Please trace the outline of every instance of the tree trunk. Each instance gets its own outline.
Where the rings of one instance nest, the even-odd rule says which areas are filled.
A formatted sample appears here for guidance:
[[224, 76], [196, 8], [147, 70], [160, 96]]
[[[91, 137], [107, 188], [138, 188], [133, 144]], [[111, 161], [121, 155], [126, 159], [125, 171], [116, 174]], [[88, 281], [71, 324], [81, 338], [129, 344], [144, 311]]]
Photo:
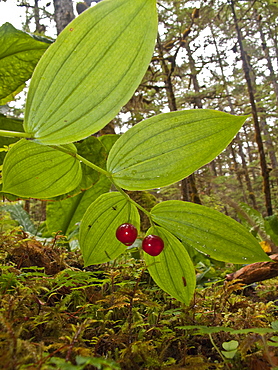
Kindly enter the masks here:
[[244, 183], [242, 180], [242, 175], [241, 171], [239, 167], [239, 163], [237, 161], [235, 148], [234, 147], [235, 141], [234, 141], [229, 145], [229, 149], [230, 149], [233, 161], [234, 169], [236, 176], [242, 190], [243, 201], [246, 203], [247, 203], [247, 198], [245, 192]]
[[[252, 188], [251, 181], [249, 175], [247, 166], [242, 148], [239, 133], [235, 140], [230, 144], [230, 148], [233, 159], [234, 164], [237, 178], [239, 183], [242, 190], [244, 201], [247, 203], [246, 195], [244, 189], [244, 185], [242, 181], [239, 165], [236, 159], [236, 154], [233, 145], [235, 143], [238, 145], [242, 162], [242, 165], [247, 186], [249, 192], [249, 196], [252, 202], [253, 207], [256, 208], [256, 204], [254, 194]], [[213, 38], [213, 43], [215, 47], [216, 51], [217, 59], [221, 72], [222, 81], [226, 93], [228, 105], [230, 110], [230, 113], [235, 115], [236, 113], [231, 98], [230, 93], [226, 79], [225, 73], [220, 52], [218, 46], [212, 24], [210, 27]]]
[[235, 10], [234, 4], [234, 0], [230, 0], [231, 7], [234, 21], [236, 29], [238, 41], [240, 48], [241, 57], [242, 61], [244, 74], [247, 84], [249, 96], [250, 105], [251, 105], [253, 119], [255, 131], [255, 140], [257, 144], [259, 152], [260, 163], [263, 180], [263, 189], [265, 201], [265, 204], [267, 215], [272, 215], [272, 208], [270, 187], [269, 176], [263, 144], [259, 122], [258, 118], [257, 107], [255, 101], [254, 93], [252, 84], [251, 80], [249, 64], [246, 53], [243, 46], [241, 30], [240, 30]]
[[273, 87], [275, 93], [277, 106], [278, 104], [278, 88], [277, 77], [276, 77], [272, 63], [266, 41], [264, 32], [263, 31], [261, 21], [261, 15], [258, 15], [257, 11], [258, 10], [254, 9], [254, 13], [257, 19], [258, 29], [259, 29], [262, 45], [262, 47], [270, 74], [269, 79]]
[[222, 83], [223, 83], [227, 98], [228, 105], [230, 109], [230, 113], [234, 115], [236, 114], [231, 98], [230, 93], [225, 75], [225, 73], [224, 69], [220, 52], [218, 46], [215, 33], [213, 29], [213, 28], [212, 24], [210, 27], [211, 33], [213, 37], [213, 43], [216, 50], [216, 54], [218, 63], [221, 71]]
[[170, 111], [177, 111], [177, 107], [172, 80], [172, 73], [174, 69], [175, 65], [175, 63], [174, 56], [171, 65], [171, 70], [168, 66], [164, 58], [164, 56], [163, 47], [160, 39], [158, 35], [157, 43], [158, 42], [159, 53], [160, 61], [162, 69], [164, 76], [164, 83], [167, 96], [168, 104]]
[[[176, 61], [175, 62], [175, 57], [172, 57], [171, 62], [171, 70], [168, 66], [164, 58], [163, 47], [158, 35], [158, 41], [159, 55], [161, 63], [162, 70], [164, 75], [164, 80], [165, 86], [168, 102], [168, 104], [170, 111], [177, 111], [177, 107], [172, 80], [172, 74], [174, 70]], [[181, 181], [181, 196], [182, 200], [187, 201], [191, 201], [195, 203], [201, 204], [200, 198], [198, 194], [194, 173], [189, 176]]]
[[[189, 42], [185, 42], [185, 47], [189, 61], [190, 76], [193, 83], [194, 90], [197, 94], [198, 93], [200, 92], [200, 88], [199, 83], [197, 77], [197, 73], [195, 65], [195, 62], [192, 56], [192, 53], [190, 47]], [[203, 108], [201, 99], [198, 97], [197, 96], [194, 100], [194, 108], [199, 108], [199, 109]]]
[[249, 176], [248, 168], [243, 149], [242, 144], [240, 137], [240, 136], [239, 132], [236, 137], [236, 140], [238, 148], [238, 152], [241, 159], [242, 165], [243, 170], [247, 188], [249, 197], [250, 201], [251, 199], [252, 207], [257, 210], [257, 207], [256, 200], [252, 185], [251, 180]]
[[73, 9], [73, 5], [72, 0], [53, 0], [54, 8], [54, 19], [56, 23], [57, 34], [58, 34], [75, 18]]

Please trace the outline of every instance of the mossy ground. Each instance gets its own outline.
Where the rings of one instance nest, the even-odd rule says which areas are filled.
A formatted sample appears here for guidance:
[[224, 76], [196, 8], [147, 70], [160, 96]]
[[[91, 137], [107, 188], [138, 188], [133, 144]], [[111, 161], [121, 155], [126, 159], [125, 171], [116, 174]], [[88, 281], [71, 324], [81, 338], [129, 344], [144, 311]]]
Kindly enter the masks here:
[[277, 289], [278, 279], [273, 279], [246, 289], [240, 284], [224, 283], [225, 274], [239, 266], [210, 263], [209, 269], [203, 262], [197, 264], [198, 287], [191, 305], [187, 307], [172, 298], [158, 288], [149, 275], [138, 251], [129, 252], [113, 263], [83, 269], [82, 260], [79, 251], [69, 252], [57, 239], [48, 245], [43, 245], [39, 240], [31, 239], [19, 228], [15, 227], [3, 231], [0, 236], [1, 249], [0, 270], [0, 368], [8, 370], [66, 369], [145, 369], [153, 370], [160, 369], [249, 369], [254, 370], [275, 369], [278, 365], [278, 298]]

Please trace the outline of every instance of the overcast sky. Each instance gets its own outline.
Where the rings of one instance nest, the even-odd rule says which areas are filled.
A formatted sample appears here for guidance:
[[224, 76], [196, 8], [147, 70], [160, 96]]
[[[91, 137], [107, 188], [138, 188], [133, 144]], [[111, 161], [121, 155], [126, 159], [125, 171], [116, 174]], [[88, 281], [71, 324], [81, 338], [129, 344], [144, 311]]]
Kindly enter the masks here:
[[[18, 6], [16, 0], [8, 0], [5, 2], [2, 0], [0, 0], [0, 26], [7, 22], [11, 23], [15, 28], [22, 30], [22, 26], [25, 22], [26, 17], [25, 16], [26, 8]], [[40, 22], [46, 26], [47, 26], [46, 32], [46, 36], [56, 37], [56, 30], [55, 25], [53, 20], [51, 23], [49, 19], [44, 19]], [[54, 9], [53, 8], [53, 0], [39, 0], [39, 6], [42, 7], [46, 6], [46, 4], [51, 4], [45, 8], [49, 13], [53, 13]], [[33, 21], [30, 25], [30, 32], [35, 32], [35, 25]], [[33, 5], [34, 1], [29, 1], [29, 5]], [[77, 1], [73, 1], [74, 4]], [[75, 4], [74, 9], [75, 11]]]
[[7, 2], [4, 2], [0, 0], [0, 25], [1, 25], [7, 22], [11, 23], [15, 28], [21, 29], [24, 18], [25, 9], [20, 7], [16, 6], [16, 1], [11, 0], [7, 0]]

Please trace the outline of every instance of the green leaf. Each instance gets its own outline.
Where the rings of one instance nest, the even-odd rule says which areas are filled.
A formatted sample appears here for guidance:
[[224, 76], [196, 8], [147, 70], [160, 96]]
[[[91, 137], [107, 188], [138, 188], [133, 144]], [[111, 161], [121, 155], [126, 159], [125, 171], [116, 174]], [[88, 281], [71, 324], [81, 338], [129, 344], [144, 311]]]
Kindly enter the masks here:
[[211, 327], [194, 325], [187, 325], [185, 326], [177, 326], [176, 329], [187, 330], [196, 330], [196, 335], [209, 334], [218, 333], [222, 331], [231, 333], [232, 334], [242, 334], [255, 333], [264, 335], [265, 334], [274, 332], [274, 330], [270, 328], [257, 328], [239, 329], [237, 330], [232, 328], [224, 327], [214, 327], [216, 326]]
[[166, 201], [155, 206], [151, 212], [151, 216], [154, 222], [171, 232], [184, 243], [187, 244], [217, 260], [240, 264], [251, 263], [259, 261], [270, 261], [269, 257], [265, 254], [257, 240], [239, 223], [227, 216], [217, 211], [194, 203], [178, 201]]
[[239, 342], [235, 340], [231, 340], [227, 342], [223, 342], [222, 345], [222, 347], [227, 351], [233, 351], [237, 349], [239, 344]]
[[234, 351], [221, 351], [221, 352], [224, 356], [226, 359], [233, 359], [235, 356], [237, 352], [237, 350], [232, 350]]
[[265, 218], [264, 223], [265, 230], [275, 244], [278, 245], [278, 218], [276, 214], [275, 215], [269, 216]]
[[120, 135], [116, 134], [106, 134], [108, 135], [103, 135], [98, 138], [102, 144], [105, 148], [107, 152], [108, 154], [109, 152], [117, 140], [119, 139]]
[[222, 343], [222, 347], [223, 347], [225, 351], [221, 351], [225, 358], [230, 359], [234, 358], [235, 354], [236, 355], [239, 344], [239, 342], [235, 340], [230, 340], [230, 341]]
[[221, 327], [213, 326], [213, 327], [194, 325], [188, 325], [184, 326], [180, 326], [176, 327], [177, 329], [188, 330], [196, 330], [195, 335], [211, 334], [218, 333], [222, 331], [227, 332], [233, 332], [234, 329], [225, 327]]
[[247, 204], [242, 202], [239, 203], [239, 208], [237, 211], [238, 216], [242, 222], [247, 228], [251, 227], [253, 231], [253, 229], [258, 226], [263, 229], [264, 229], [264, 220], [260, 212], [259, 212]]
[[111, 183], [106, 176], [102, 175], [98, 182], [91, 188], [73, 197], [68, 198], [58, 201], [48, 202], [46, 212], [46, 224], [47, 230], [44, 234], [44, 236], [50, 236], [51, 234], [60, 230], [63, 234], [68, 236], [75, 228], [76, 223], [81, 221], [84, 214], [91, 203], [95, 200], [102, 194], [109, 191]]
[[[91, 136], [81, 142], [75, 144], [79, 155], [80, 155], [91, 162], [104, 169], [105, 169], [106, 165], [107, 152], [102, 144], [98, 138]], [[98, 181], [100, 177], [100, 173], [93, 169], [82, 163], [82, 170], [83, 176], [82, 181], [80, 185], [81, 189], [87, 189], [89, 188]]]
[[[75, 149], [75, 154], [78, 150], [78, 154], [87, 160], [93, 163], [99, 167], [105, 169], [106, 165], [106, 161], [108, 153], [100, 140], [93, 136], [91, 136], [77, 143], [73, 144], [66, 144], [59, 146], [60, 150], [64, 148], [67, 153], [70, 151], [68, 146], [73, 146]], [[78, 186], [69, 193], [63, 194], [57, 197], [52, 199], [56, 201], [62, 200], [69, 197], [75, 196], [89, 189], [97, 183], [101, 177], [101, 173], [93, 169], [82, 162], [81, 163], [82, 175], [82, 179]], [[111, 181], [108, 182], [111, 184]]]
[[5, 211], [9, 212], [12, 219], [17, 221], [20, 226], [22, 226], [24, 231], [32, 234], [35, 235], [37, 234], [37, 229], [33, 223], [30, 219], [29, 215], [23, 208], [19, 203], [5, 203], [1, 205], [3, 211]]
[[106, 0], [87, 10], [70, 23], [59, 35], [56, 42], [47, 50], [37, 67], [32, 78], [27, 99], [24, 130], [44, 144], [56, 144], [73, 142], [84, 138], [100, 130], [119, 112], [122, 106], [128, 102], [141, 81], [147, 69], [154, 49], [157, 29], [156, 0]]
[[197, 169], [215, 158], [229, 143], [245, 121], [246, 117], [237, 117], [218, 111], [195, 109], [161, 114], [145, 120], [134, 126], [121, 136], [110, 151], [107, 163], [108, 170], [113, 176], [115, 183], [122, 188], [130, 190], [145, 190], [168, 185], [178, 181], [191, 174]]
[[51, 147], [38, 144], [28, 140], [22, 139], [13, 145], [7, 154], [4, 161], [3, 168], [3, 192], [14, 194], [23, 197], [28, 197], [45, 199], [54, 197], [71, 191], [80, 183], [82, 176], [81, 166], [79, 161], [73, 156]]
[[117, 228], [122, 224], [128, 222], [133, 224], [139, 231], [140, 223], [139, 214], [136, 207], [129, 201], [128, 197], [118, 192], [111, 192], [102, 195], [93, 202], [87, 210], [82, 220], [80, 227], [80, 237], [79, 241], [85, 264], [85, 266], [102, 263], [115, 259], [117, 257], [126, 250], [126, 246], [117, 240], [116, 235]]
[[278, 5], [277, 0], [268, 0], [270, 5], [272, 5], [276, 7], [278, 7]]
[[278, 331], [278, 320], [276, 321], [271, 322], [271, 326], [273, 330]]
[[10, 100], [14, 97], [13, 93], [21, 91], [25, 85], [23, 83], [30, 78], [35, 67], [42, 55], [48, 47], [48, 43], [35, 40], [33, 37], [26, 33], [15, 29], [10, 23], [6, 23], [0, 27], [0, 104], [4, 104], [4, 99], [10, 95]]
[[164, 250], [156, 257], [151, 256], [144, 252], [145, 260], [150, 274], [158, 286], [165, 291], [178, 300], [188, 305], [192, 298], [194, 292], [196, 281], [194, 266], [184, 246], [179, 241], [179, 240], [166, 230], [157, 226], [156, 227], [152, 227], [148, 230], [147, 235], [151, 234], [160, 236], [164, 242]]
[[[23, 121], [19, 119], [12, 119], [0, 114], [0, 129], [4, 130], [13, 131], [23, 132]], [[0, 136], [0, 148], [2, 148], [11, 144], [19, 140], [18, 138]], [[4, 156], [5, 156], [5, 152], [0, 152], [0, 166], [3, 162]]]
[[11, 101], [15, 99], [15, 96], [21, 92], [24, 88], [26, 86], [25, 83], [20, 86], [14, 91], [10, 94], [8, 95], [4, 98], [0, 99], [0, 105], [4, 105]]

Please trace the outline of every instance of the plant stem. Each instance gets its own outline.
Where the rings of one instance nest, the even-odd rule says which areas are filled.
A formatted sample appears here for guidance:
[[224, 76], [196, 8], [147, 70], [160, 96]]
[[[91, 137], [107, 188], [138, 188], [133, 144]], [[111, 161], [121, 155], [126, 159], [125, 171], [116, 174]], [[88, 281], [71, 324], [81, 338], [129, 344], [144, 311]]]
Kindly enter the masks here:
[[[68, 151], [68, 154], [76, 156], [74, 157], [79, 160], [89, 167], [103, 174], [108, 177], [111, 182], [121, 194], [127, 198], [129, 202], [133, 204], [144, 213], [147, 215], [151, 222], [152, 224], [151, 216], [150, 212], [149, 212], [143, 207], [132, 199], [125, 193], [123, 189], [117, 186], [114, 182], [111, 174], [107, 171], [96, 165], [80, 155], [76, 153], [69, 153]], [[56, 149], [67, 152], [62, 148], [56, 147]]]
[[30, 134], [29, 134], [25, 132], [20, 132], [4, 130], [0, 130], [0, 136], [9, 137], [13, 137], [26, 138], [30, 138]]
[[151, 222], [152, 224], [152, 221], [150, 212], [149, 212], [143, 207], [135, 201], [129, 197], [129, 195], [125, 193], [123, 189], [119, 187], [111, 180], [112, 181], [114, 185], [120, 193], [126, 197], [129, 201], [130, 202], [133, 204], [144, 213], [147, 215]]
[[210, 340], [213, 346], [220, 356], [224, 363], [226, 363], [226, 359], [225, 358], [222, 354], [221, 352], [216, 345], [212, 337], [211, 333], [208, 333]]
[[75, 154], [75, 157], [89, 167], [103, 174], [108, 177], [111, 181], [112, 182], [111, 174], [107, 171], [96, 165], [85, 158], [79, 155], [80, 154]]

